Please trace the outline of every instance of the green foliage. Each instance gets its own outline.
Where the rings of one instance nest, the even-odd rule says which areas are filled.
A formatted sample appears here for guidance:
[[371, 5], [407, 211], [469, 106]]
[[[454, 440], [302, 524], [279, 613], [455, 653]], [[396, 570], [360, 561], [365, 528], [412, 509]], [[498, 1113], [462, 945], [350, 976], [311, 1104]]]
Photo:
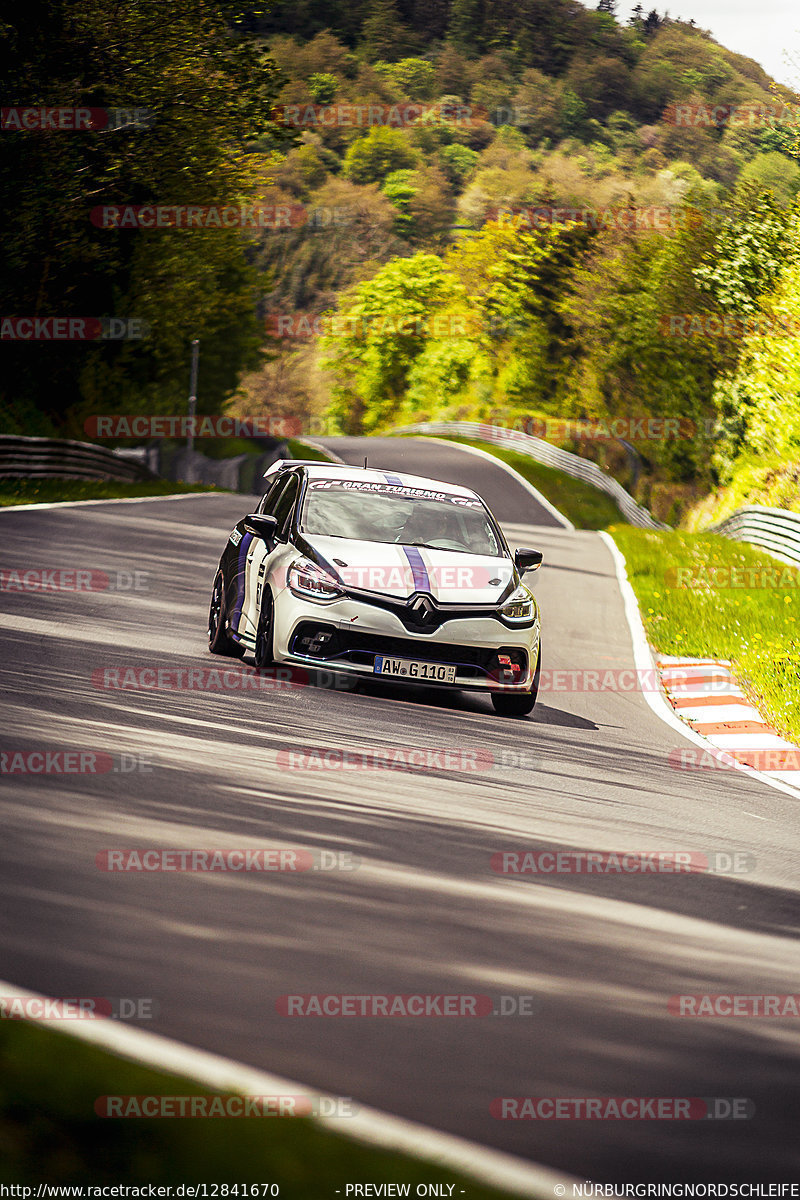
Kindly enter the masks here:
[[786, 157], [784, 153], [775, 150], [759, 154], [743, 167], [738, 181], [742, 185], [750, 185], [762, 189], [769, 189], [783, 206], [787, 206], [795, 202], [800, 188], [800, 166]]
[[[736, 370], [719, 377], [714, 396], [720, 417], [722, 436], [718, 450], [718, 464], [723, 481], [731, 477], [739, 454], [796, 457], [800, 446], [800, 266], [795, 243], [772, 289], [762, 295], [754, 311], [754, 333], [745, 337]], [[794, 222], [793, 233], [796, 240], [798, 227]]]
[[395, 228], [399, 235], [408, 237], [413, 230], [413, 217], [409, 210], [410, 203], [417, 194], [418, 190], [414, 181], [414, 172], [409, 170], [398, 170], [387, 175], [382, 191], [390, 202], [397, 210], [397, 215], [395, 219]]
[[400, 92], [403, 96], [412, 100], [429, 100], [435, 95], [436, 73], [435, 66], [424, 58], [404, 58], [396, 63], [375, 63], [375, 69], [389, 80]]
[[[611, 532], [625, 558], [628, 575], [638, 600], [649, 641], [660, 653], [730, 659], [738, 682], [765, 718], [793, 741], [800, 737], [800, 625], [798, 573], [757, 548], [712, 535], [646, 531], [619, 524]], [[769, 579], [773, 586], [717, 587], [707, 581], [716, 578], [731, 579], [737, 569], [743, 581]], [[695, 586], [675, 587], [678, 578], [701, 581]], [[690, 574], [676, 575], [681, 568]]]
[[372, 0], [369, 15], [362, 25], [363, 47], [367, 59], [371, 61], [382, 60], [394, 61], [402, 56], [409, 47], [409, 32], [399, 19], [397, 8], [394, 0]]
[[791, 247], [793, 224], [790, 215], [777, 204], [773, 197], [751, 187], [740, 191], [737, 206], [724, 220], [711, 248], [693, 273], [701, 289], [711, 294], [718, 305], [725, 312], [744, 315], [753, 313], [762, 294], [776, 279]]
[[346, 177], [356, 184], [381, 183], [393, 172], [412, 168], [418, 160], [418, 155], [406, 136], [398, 130], [382, 125], [373, 125], [365, 136], [357, 138], [350, 146], [345, 156], [343, 169]]
[[369, 431], [389, 422], [397, 413], [405, 392], [411, 367], [424, 348], [430, 332], [430, 317], [434, 310], [464, 297], [464, 293], [448, 273], [438, 255], [418, 253], [408, 259], [391, 261], [370, 280], [355, 287], [341, 297], [335, 333], [322, 339], [328, 365], [335, 373], [332, 415], [344, 432]]
[[148, 108], [155, 118], [152, 127], [77, 133], [20, 133], [5, 137], [0, 202], [15, 218], [4, 227], [4, 271], [0, 289], [0, 310], [21, 315], [133, 317], [150, 322], [150, 336], [139, 342], [40, 345], [34, 355], [29, 346], [5, 345], [2, 400], [37, 404], [59, 426], [88, 405], [103, 413], [125, 403], [146, 411], [163, 410], [185, 396], [190, 339], [203, 339], [200, 400], [204, 412], [220, 407], [241, 369], [259, 362], [254, 277], [246, 259], [246, 237], [235, 229], [126, 231], [100, 228], [89, 219], [90, 210], [111, 203], [233, 205], [252, 199], [256, 164], [246, 151], [256, 135], [283, 136], [268, 116], [279, 87], [273, 63], [253, 42], [232, 30], [216, 0], [175, 0], [167, 22], [156, 0], [99, 0], [87, 7], [76, 0], [42, 0], [41, 4], [20, 9], [14, 26], [2, 29], [5, 104], [30, 104], [34, 99], [61, 106]]
[[317, 72], [310, 74], [308, 84], [310, 96], [315, 103], [325, 105], [332, 102], [340, 84], [334, 74]]
[[453, 184], [459, 184], [463, 182], [475, 167], [480, 157], [477, 151], [456, 143], [442, 148], [439, 154], [439, 160], [447, 176]]

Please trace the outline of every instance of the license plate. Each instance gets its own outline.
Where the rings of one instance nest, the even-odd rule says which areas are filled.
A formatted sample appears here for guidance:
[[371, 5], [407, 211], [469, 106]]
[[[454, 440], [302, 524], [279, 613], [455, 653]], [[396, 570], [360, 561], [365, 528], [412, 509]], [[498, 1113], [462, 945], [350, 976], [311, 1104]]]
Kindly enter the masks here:
[[456, 678], [456, 665], [447, 665], [415, 660], [409, 660], [392, 657], [376, 656], [374, 666], [374, 672], [386, 676], [408, 679], [428, 680], [446, 683], [454, 683]]

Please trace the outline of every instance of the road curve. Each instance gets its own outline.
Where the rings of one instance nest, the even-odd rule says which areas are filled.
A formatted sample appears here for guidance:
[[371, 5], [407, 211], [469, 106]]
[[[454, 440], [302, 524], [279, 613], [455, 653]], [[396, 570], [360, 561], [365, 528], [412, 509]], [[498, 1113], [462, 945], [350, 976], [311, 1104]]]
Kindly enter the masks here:
[[[798, 989], [796, 804], [781, 792], [729, 772], [679, 772], [668, 765], [677, 737], [633, 691], [544, 690], [530, 720], [503, 720], [479, 697], [362, 684], [356, 691], [307, 686], [279, 693], [176, 687], [134, 690], [103, 686], [111, 670], [168, 668], [177, 684], [190, 670], [220, 665], [206, 653], [205, 621], [212, 574], [227, 533], [249, 503], [246, 497], [203, 495], [188, 499], [0, 513], [3, 570], [95, 570], [122, 586], [87, 592], [2, 592], [0, 669], [5, 753], [74, 749], [115, 755], [115, 769], [104, 774], [0, 775], [0, 977], [46, 994], [154, 998], [158, 1013], [149, 1026], [160, 1033], [590, 1179], [623, 1182], [789, 1180], [800, 1165], [797, 1135], [799, 1043], [791, 1019], [677, 1018], [667, 1007], [675, 993], [792, 993]], [[422, 442], [369, 441], [370, 463], [479, 485], [514, 543], [541, 547], [547, 564], [534, 579], [542, 609], [545, 668], [574, 672], [632, 667], [631, 644], [610, 553], [594, 533], [562, 531], [509, 476], [465, 452]], [[98, 869], [95, 856], [109, 848], [255, 848], [261, 845], [343, 850], [359, 856], [359, 870], [327, 873], [109, 873]], [[491, 855], [516, 850], [744, 852], [757, 862], [745, 875], [549, 875], [523, 881], [494, 873]], [[490, 1114], [493, 1099], [523, 1097], [745, 1097], [756, 1107], [747, 1121], [499, 1120]], [[482, 994], [533, 998], [531, 1016], [396, 1018], [283, 1017], [279, 996], [298, 994]], [[298, 747], [432, 749], [478, 752], [478, 771], [438, 761], [412, 771], [286, 769], [277, 754]], [[338, 446], [343, 458], [363, 451], [348, 438]], [[152, 761], [152, 770], [128, 770], [138, 755]]]

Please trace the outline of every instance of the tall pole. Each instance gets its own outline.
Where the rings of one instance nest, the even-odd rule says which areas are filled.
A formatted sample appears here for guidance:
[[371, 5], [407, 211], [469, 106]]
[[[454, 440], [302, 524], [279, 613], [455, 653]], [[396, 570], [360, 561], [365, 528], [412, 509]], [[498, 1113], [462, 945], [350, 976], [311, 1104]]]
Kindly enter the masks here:
[[196, 412], [199, 353], [199, 339], [194, 339], [191, 344], [192, 348], [190, 391], [188, 402], [189, 428], [187, 439], [187, 448], [191, 452], [194, 446], [194, 423]]

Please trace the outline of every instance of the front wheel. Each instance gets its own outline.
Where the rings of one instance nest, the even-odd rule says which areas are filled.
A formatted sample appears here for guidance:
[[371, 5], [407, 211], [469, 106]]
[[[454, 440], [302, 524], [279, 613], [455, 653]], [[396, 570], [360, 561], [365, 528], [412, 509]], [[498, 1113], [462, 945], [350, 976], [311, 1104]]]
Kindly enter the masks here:
[[530, 714], [535, 705], [538, 693], [541, 668], [541, 642], [538, 651], [537, 663], [530, 691], [522, 693], [497, 693], [492, 695], [492, 701], [495, 712], [500, 716], [521, 717]]
[[213, 586], [209, 612], [208, 627], [209, 649], [211, 653], [238, 658], [243, 657], [245, 651], [243, 646], [233, 640], [226, 629], [227, 604], [225, 582], [222, 571], [218, 570]]

